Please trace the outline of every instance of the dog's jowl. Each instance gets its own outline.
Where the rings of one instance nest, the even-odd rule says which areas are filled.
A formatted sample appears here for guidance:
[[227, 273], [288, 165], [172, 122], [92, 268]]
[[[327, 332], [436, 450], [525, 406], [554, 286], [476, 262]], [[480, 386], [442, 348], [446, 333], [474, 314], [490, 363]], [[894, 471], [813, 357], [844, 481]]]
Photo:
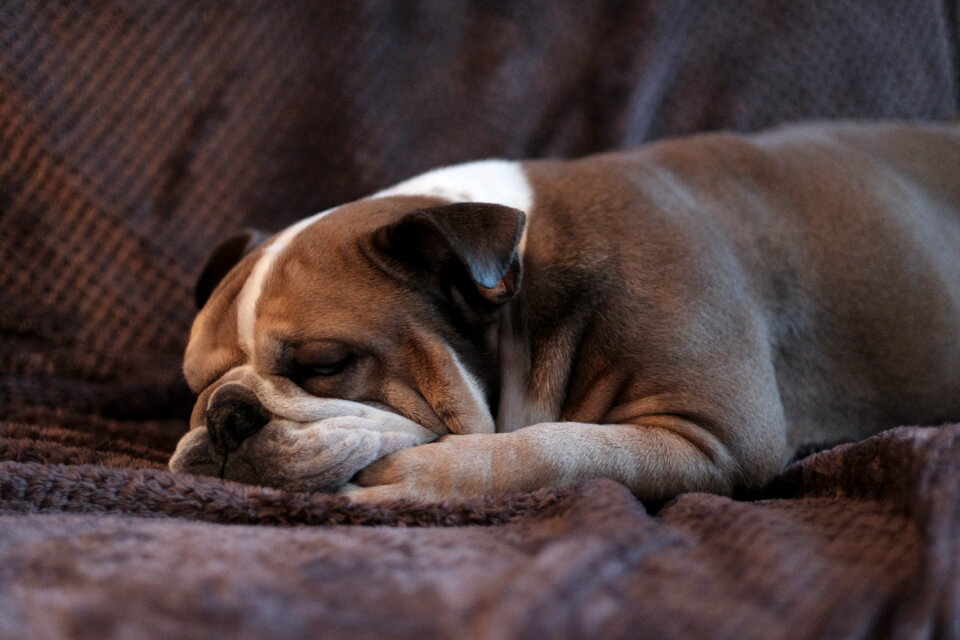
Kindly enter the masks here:
[[802, 446], [861, 438], [898, 424], [936, 424], [960, 419], [960, 127], [955, 124], [809, 124], [752, 136], [704, 135], [570, 161], [484, 161], [432, 171], [365, 199], [312, 216], [271, 237], [250, 233], [226, 240], [205, 269], [198, 288], [199, 313], [190, 337], [183, 370], [198, 399], [190, 425], [170, 464], [172, 469], [294, 490], [339, 491], [361, 500], [408, 499], [426, 501], [554, 487], [596, 477], [617, 479], [642, 499], [661, 500], [686, 491], [728, 492], [767, 483]]

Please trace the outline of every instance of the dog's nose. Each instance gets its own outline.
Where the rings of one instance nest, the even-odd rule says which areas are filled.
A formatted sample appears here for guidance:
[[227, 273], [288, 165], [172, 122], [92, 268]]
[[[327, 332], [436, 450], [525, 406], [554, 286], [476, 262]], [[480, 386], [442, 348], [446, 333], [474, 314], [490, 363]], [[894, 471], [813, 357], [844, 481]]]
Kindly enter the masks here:
[[228, 383], [218, 388], [211, 396], [206, 413], [206, 424], [211, 440], [216, 448], [230, 450], [237, 448], [243, 441], [258, 431], [270, 421], [271, 415], [261, 404], [253, 391], [239, 383]]

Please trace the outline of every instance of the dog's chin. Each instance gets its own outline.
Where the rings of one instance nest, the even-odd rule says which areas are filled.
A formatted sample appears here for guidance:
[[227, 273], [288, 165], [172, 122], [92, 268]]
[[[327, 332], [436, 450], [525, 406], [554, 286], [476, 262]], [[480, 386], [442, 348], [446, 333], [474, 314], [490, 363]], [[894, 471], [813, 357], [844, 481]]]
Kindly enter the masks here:
[[345, 485], [355, 474], [376, 460], [395, 451], [430, 442], [439, 435], [413, 423], [401, 429], [392, 429], [379, 425], [359, 423], [355, 418], [343, 417], [304, 423], [276, 419], [225, 455], [213, 446], [205, 427], [194, 428], [181, 439], [169, 463], [171, 471], [224, 478], [249, 484], [266, 486], [292, 491], [333, 492]]

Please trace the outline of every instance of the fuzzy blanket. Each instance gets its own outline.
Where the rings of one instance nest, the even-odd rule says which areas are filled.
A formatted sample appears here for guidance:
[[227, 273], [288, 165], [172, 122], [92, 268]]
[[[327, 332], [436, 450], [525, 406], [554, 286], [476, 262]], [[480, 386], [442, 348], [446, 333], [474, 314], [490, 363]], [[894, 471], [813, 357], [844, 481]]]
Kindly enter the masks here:
[[220, 637], [569, 638], [657, 637], [662, 638], [960, 638], [960, 424], [938, 428], [899, 428], [861, 443], [837, 447], [797, 462], [760, 495], [732, 498], [686, 493], [654, 512], [643, 507], [620, 485], [600, 479], [569, 488], [452, 505], [372, 507], [348, 504], [343, 497], [286, 493], [205, 478], [175, 476], [148, 458], [112, 450], [93, 437], [75, 437], [71, 446], [42, 444], [32, 437], [5, 440], [0, 475], [0, 638]]
[[430, 167], [484, 157], [571, 156], [721, 126], [745, 131], [808, 117], [952, 117], [959, 111], [957, 0], [784, 2], [774, 0], [483, 2], [135, 2], [119, 1], [0, 4], [0, 638], [418, 637], [489, 638], [567, 637], [760, 638], [960, 637], [960, 426], [906, 427], [800, 459], [762, 493], [727, 498], [691, 493], [663, 505], [642, 505], [609, 480], [464, 504], [361, 506], [330, 496], [289, 493], [167, 472], [164, 467], [193, 404], [178, 367], [192, 315], [191, 287], [209, 248], [244, 225], [274, 230], [312, 212], [355, 198]]

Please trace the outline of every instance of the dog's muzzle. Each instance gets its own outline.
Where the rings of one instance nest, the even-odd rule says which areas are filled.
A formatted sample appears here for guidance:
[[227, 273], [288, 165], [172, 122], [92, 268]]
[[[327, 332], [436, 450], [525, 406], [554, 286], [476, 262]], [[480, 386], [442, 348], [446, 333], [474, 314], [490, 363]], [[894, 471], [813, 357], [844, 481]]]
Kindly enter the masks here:
[[381, 405], [312, 396], [286, 378], [259, 375], [246, 365], [229, 371], [208, 398], [201, 400], [207, 404], [194, 417], [201, 420], [179, 442], [169, 464], [171, 470], [197, 474], [298, 491], [335, 491], [346, 483], [361, 469], [389, 453], [435, 440], [440, 435]]

